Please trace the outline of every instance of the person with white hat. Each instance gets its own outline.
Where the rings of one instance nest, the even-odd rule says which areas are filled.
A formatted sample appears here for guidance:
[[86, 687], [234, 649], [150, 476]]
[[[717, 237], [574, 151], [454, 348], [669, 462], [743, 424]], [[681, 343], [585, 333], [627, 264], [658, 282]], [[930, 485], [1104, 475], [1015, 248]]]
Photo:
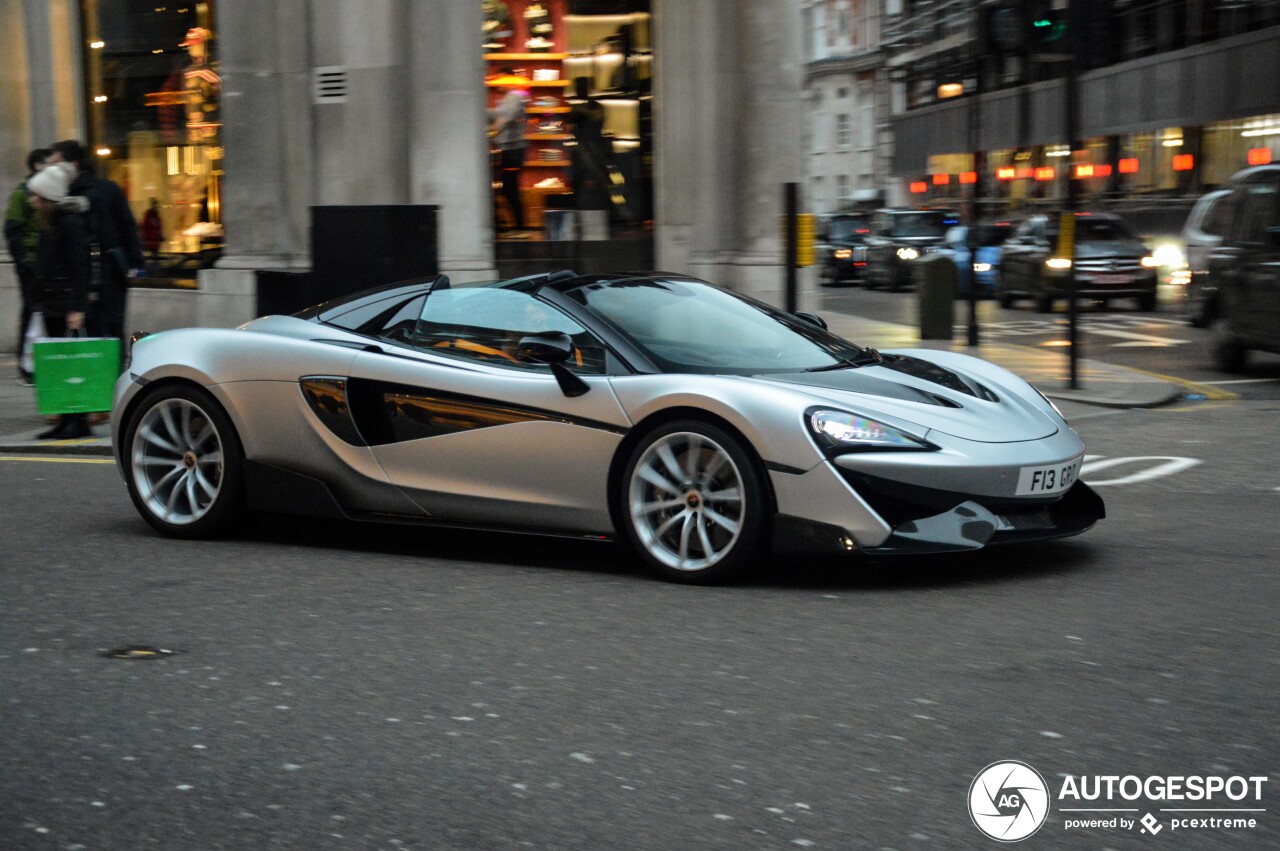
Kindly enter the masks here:
[[[84, 330], [91, 280], [90, 231], [83, 210], [83, 199], [70, 197], [70, 188], [75, 176], [75, 170], [67, 163], [47, 164], [27, 181], [27, 186], [37, 225], [35, 302], [44, 315], [47, 335], [57, 337]], [[93, 436], [87, 413], [62, 415], [54, 427], [37, 435], [38, 439], [67, 439]]]

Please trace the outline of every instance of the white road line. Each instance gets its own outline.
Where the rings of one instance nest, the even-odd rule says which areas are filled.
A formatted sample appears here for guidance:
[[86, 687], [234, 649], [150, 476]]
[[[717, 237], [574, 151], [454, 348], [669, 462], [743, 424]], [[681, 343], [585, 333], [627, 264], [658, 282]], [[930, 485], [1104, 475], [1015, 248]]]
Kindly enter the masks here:
[[1191, 341], [1175, 338], [1158, 337], [1150, 335], [1118, 330], [1093, 328], [1086, 326], [1084, 330], [1090, 334], [1108, 336], [1138, 341], [1115, 344], [1113, 346], [1132, 346], [1141, 345], [1157, 347], [1165, 347], [1189, 343]]
[[1171, 456], [1139, 456], [1110, 458], [1103, 460], [1090, 460], [1091, 456], [1087, 456], [1079, 474], [1082, 479], [1103, 470], [1135, 462], [1164, 462], [1131, 474], [1117, 478], [1098, 481], [1089, 478], [1088, 483], [1092, 487], [1135, 484], [1157, 478], [1173, 475], [1202, 463], [1200, 459]]

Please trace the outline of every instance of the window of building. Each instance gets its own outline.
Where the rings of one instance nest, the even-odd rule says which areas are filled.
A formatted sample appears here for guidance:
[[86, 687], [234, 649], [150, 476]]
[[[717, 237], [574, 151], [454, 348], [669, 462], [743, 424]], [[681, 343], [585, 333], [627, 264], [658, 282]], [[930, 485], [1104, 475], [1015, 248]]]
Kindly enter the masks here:
[[838, 148], [846, 148], [850, 146], [851, 142], [851, 132], [850, 115], [842, 113], [835, 116], [835, 143]]
[[849, 178], [845, 175], [840, 175], [836, 177], [837, 183], [837, 202], [843, 202], [849, 195]]
[[139, 225], [147, 260], [144, 285], [196, 286], [196, 270], [211, 267], [222, 253], [221, 179], [223, 174], [220, 103], [221, 82], [214, 0], [196, 0], [183, 4], [102, 3], [82, 0], [81, 25], [85, 35], [84, 68], [88, 140], [97, 157], [98, 173], [122, 186]]

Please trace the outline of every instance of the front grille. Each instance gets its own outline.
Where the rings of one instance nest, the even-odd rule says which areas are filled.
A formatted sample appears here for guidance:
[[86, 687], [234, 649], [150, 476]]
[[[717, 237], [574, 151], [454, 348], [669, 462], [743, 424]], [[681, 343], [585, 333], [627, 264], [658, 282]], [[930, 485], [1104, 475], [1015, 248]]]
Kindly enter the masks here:
[[1089, 273], [1108, 274], [1113, 273], [1120, 274], [1124, 273], [1135, 274], [1144, 271], [1139, 259], [1132, 258], [1089, 258], [1076, 261], [1075, 268], [1082, 273]]

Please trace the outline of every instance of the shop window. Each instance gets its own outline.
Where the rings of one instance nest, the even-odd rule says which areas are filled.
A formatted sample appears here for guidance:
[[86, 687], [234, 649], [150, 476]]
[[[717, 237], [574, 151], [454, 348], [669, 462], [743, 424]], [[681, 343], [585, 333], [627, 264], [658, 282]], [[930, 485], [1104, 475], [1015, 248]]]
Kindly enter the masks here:
[[178, 4], [129, 3], [85, 0], [81, 3], [88, 140], [98, 157], [98, 173], [122, 186], [139, 226], [148, 263], [141, 285], [195, 287], [198, 269], [211, 267], [221, 254], [224, 240], [221, 204], [223, 153], [221, 137], [221, 78], [218, 57], [215, 0], [195, 0]]

